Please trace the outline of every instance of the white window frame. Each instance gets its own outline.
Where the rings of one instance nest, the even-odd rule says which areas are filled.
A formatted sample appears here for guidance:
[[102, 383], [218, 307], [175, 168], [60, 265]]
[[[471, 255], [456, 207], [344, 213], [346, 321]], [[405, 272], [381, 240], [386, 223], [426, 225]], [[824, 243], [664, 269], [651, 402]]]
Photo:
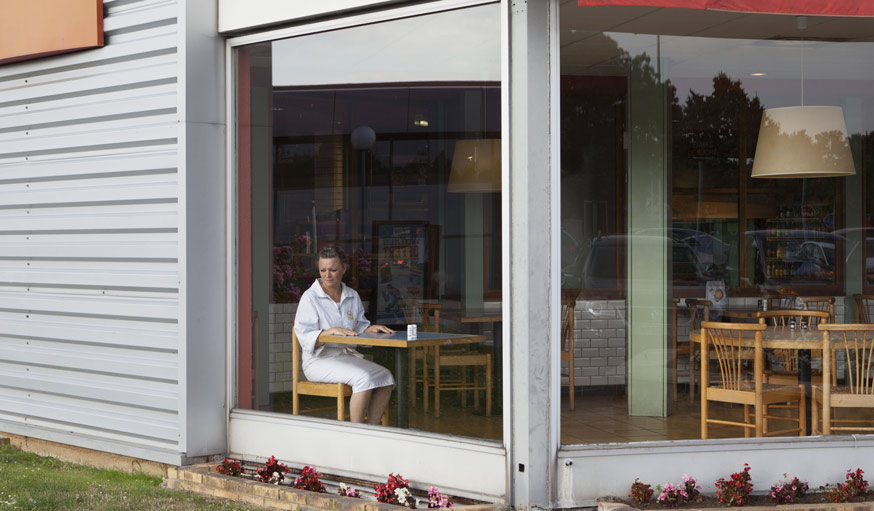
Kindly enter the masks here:
[[[226, 44], [226, 85], [227, 137], [226, 141], [227, 235], [228, 318], [226, 327], [227, 367], [228, 451], [234, 456], [253, 461], [263, 461], [271, 455], [294, 465], [315, 464], [323, 471], [342, 476], [381, 481], [390, 472], [403, 474], [415, 485], [433, 484], [449, 494], [504, 503], [508, 494], [506, 442], [509, 418], [504, 414], [504, 440], [499, 442], [418, 431], [347, 423], [333, 420], [235, 408], [237, 400], [237, 334], [238, 330], [237, 243], [238, 204], [237, 200], [236, 47], [291, 37], [306, 35], [498, 2], [494, 0], [442, 0], [433, 2], [371, 12], [230, 38]], [[504, 250], [502, 255], [503, 275], [507, 278], [509, 231], [508, 222], [502, 222]], [[504, 7], [501, 22], [501, 54], [506, 56], [506, 11]], [[506, 71], [502, 68], [502, 118], [506, 120]], [[509, 378], [502, 382], [505, 410], [509, 401]], [[306, 442], [295, 443], [283, 439], [306, 438]], [[422, 463], [422, 460], [445, 460], [437, 463]], [[509, 342], [509, 332], [504, 330], [505, 342]], [[506, 163], [501, 171], [507, 176]], [[505, 355], [504, 368], [508, 368]]]

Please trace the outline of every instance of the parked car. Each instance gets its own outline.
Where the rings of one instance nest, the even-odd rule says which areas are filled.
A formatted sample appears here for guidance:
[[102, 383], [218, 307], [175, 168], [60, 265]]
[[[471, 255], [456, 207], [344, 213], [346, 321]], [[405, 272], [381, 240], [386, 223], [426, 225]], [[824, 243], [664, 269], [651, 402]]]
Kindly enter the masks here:
[[[624, 278], [627, 246], [630, 235], [608, 235], [594, 239], [583, 267], [583, 286], [588, 289], [607, 289], [625, 287]], [[691, 246], [681, 241], [665, 236], [635, 235], [635, 242], [659, 244], [666, 243], [672, 248], [672, 277], [674, 286], [693, 285], [703, 285], [709, 278]]]

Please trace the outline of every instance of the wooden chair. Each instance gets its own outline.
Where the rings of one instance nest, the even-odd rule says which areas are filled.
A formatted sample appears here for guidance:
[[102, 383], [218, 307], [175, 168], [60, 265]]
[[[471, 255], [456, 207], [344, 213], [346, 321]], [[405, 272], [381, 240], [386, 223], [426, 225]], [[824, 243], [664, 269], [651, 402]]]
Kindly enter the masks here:
[[856, 323], [865, 323], [867, 324], [872, 323], [872, 318], [874, 318], [874, 295], [854, 294], [853, 296], [855, 301], [856, 309], [855, 313]]
[[798, 296], [797, 292], [789, 288], [782, 288], [777, 292], [772, 292], [767, 295], [768, 311], [778, 310], [792, 310], [796, 308], [796, 300]]
[[[712, 301], [701, 299], [686, 299], [685, 304], [690, 317], [689, 328], [689, 332], [700, 331], [702, 321], [709, 321], [709, 309], [712, 304]], [[696, 355], [697, 347], [690, 341], [685, 348], [678, 348], [678, 356], [684, 354], [688, 356], [689, 362], [689, 386], [690, 402], [694, 403], [695, 395], [696, 376], [697, 354]]]
[[800, 300], [803, 304], [804, 310], [808, 310], [826, 312], [829, 314], [828, 323], [835, 323], [835, 297], [804, 297]]
[[569, 391], [569, 410], [574, 412], [575, 406], [574, 341], [574, 312], [577, 299], [562, 299], [562, 305], [561, 340], [562, 346], [560, 358], [562, 363], [567, 362], [567, 372], [562, 371], [562, 376], [567, 376], [567, 383]]
[[[428, 358], [426, 354], [427, 348], [422, 347], [420, 348], [411, 348], [409, 354], [409, 369], [408, 373], [409, 387], [409, 398], [411, 406], [415, 406], [417, 398], [417, 393], [418, 385], [422, 383], [423, 393], [423, 407], [425, 411], [429, 411], [429, 387], [427, 378], [428, 370]], [[418, 307], [422, 317], [422, 332], [439, 332], [440, 314], [443, 305], [431, 303], [420, 303]], [[415, 323], [417, 318], [408, 318], [408, 323]], [[420, 362], [422, 366], [421, 371], [419, 369]]]
[[[764, 383], [764, 352], [761, 333], [768, 327], [764, 324], [726, 323], [704, 321], [701, 326], [701, 438], [708, 438], [710, 424], [728, 425], [744, 428], [745, 437], [749, 437], [752, 429], [756, 437], [798, 432], [802, 435], [806, 434], [805, 416], [806, 410], [805, 394], [803, 385], [784, 386]], [[797, 418], [777, 417], [782, 420], [790, 420], [797, 423], [797, 427], [769, 432], [764, 411], [769, 404], [799, 402], [799, 414]], [[740, 404], [744, 406], [742, 421], [727, 419], [710, 418], [708, 405], [712, 402]], [[717, 361], [718, 371], [711, 383], [709, 361], [711, 352]], [[755, 361], [751, 381], [745, 376], [744, 365], [751, 358]], [[755, 419], [750, 423], [750, 416]]]
[[[827, 324], [819, 327], [823, 332], [823, 360], [824, 373], [823, 384], [812, 386], [812, 427], [814, 435], [821, 433], [829, 435], [836, 431], [849, 431], [874, 432], [874, 425], [871, 420], [849, 419], [837, 419], [833, 413], [835, 409], [843, 408], [852, 409], [874, 409], [874, 383], [871, 372], [874, 361], [874, 324]], [[844, 353], [847, 359], [845, 383], [840, 386], [835, 383], [831, 373], [834, 366], [830, 363], [838, 353]], [[822, 429], [819, 428], [820, 415], [822, 419]], [[819, 411], [820, 405], [822, 409], [821, 415]]]
[[[342, 383], [329, 383], [311, 382], [302, 378], [300, 363], [301, 359], [299, 341], [293, 328], [292, 331], [292, 354], [293, 414], [297, 415], [301, 413], [299, 403], [299, 395], [306, 395], [336, 398], [337, 420], [343, 421], [346, 417], [345, 398], [352, 396], [352, 388]], [[306, 413], [312, 413], [331, 409], [335, 407], [323, 407], [325, 408], [308, 409]]]
[[[345, 398], [352, 396], [352, 387], [342, 383], [332, 383], [310, 382], [302, 377], [300, 366], [301, 359], [299, 342], [293, 327], [292, 330], [292, 376], [293, 394], [292, 411], [294, 415], [305, 413], [312, 413], [334, 409], [334, 406], [308, 409], [304, 412], [300, 411], [299, 396], [303, 395], [336, 398], [336, 416], [339, 421], [345, 420], [348, 416], [345, 404]], [[388, 408], [381, 418], [382, 425], [388, 426]]]
[[[485, 391], [486, 399], [486, 415], [490, 417], [492, 406], [492, 357], [490, 353], [483, 353], [471, 350], [469, 346], [452, 346], [443, 348], [436, 346], [426, 351], [425, 362], [425, 383], [424, 398], [426, 402], [425, 408], [427, 412], [428, 386], [433, 387], [434, 399], [434, 414], [435, 418], [440, 418], [440, 399], [442, 391], [455, 390], [462, 392], [462, 406], [466, 406], [466, 391], [474, 391], [474, 406], [479, 408], [479, 391]], [[459, 368], [459, 374], [451, 380], [445, 380], [442, 376], [442, 368], [454, 367]], [[472, 382], [468, 381], [466, 368], [473, 367], [474, 377]], [[439, 331], [439, 314], [435, 316], [434, 331]], [[484, 373], [484, 383], [480, 378], [477, 368], [482, 368]], [[428, 373], [428, 360], [433, 368], [433, 378]], [[424, 328], [431, 329], [430, 323], [424, 323]]]

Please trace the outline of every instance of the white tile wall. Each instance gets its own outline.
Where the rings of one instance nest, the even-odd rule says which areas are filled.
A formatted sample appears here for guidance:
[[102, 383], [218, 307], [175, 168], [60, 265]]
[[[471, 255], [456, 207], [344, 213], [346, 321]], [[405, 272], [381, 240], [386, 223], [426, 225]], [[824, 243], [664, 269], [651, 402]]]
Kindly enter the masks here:
[[292, 388], [292, 370], [291, 335], [293, 318], [298, 304], [270, 304], [269, 309], [269, 389], [270, 393], [279, 392], [290, 392]]

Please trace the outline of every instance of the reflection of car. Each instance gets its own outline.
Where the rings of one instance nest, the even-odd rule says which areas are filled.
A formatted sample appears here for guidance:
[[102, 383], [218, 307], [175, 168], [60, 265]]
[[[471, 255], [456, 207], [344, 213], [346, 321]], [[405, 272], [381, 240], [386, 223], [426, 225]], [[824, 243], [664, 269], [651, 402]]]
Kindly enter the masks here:
[[775, 234], [773, 230], [746, 231], [747, 236], [752, 237], [754, 246], [757, 250], [757, 265], [765, 283], [790, 279], [815, 281], [819, 283], [835, 280], [835, 248], [839, 241], [843, 241], [843, 237], [835, 232], [797, 229], [781, 234]]
[[835, 243], [815, 241], [805, 241], [800, 244], [799, 256], [802, 261], [795, 272], [795, 275], [803, 277], [810, 277], [830, 280], [834, 275], [835, 251]]
[[690, 247], [694, 252], [698, 259], [699, 263], [706, 267], [715, 266], [722, 266], [727, 265], [731, 248], [731, 244], [723, 241], [707, 233], [692, 229], [671, 228], [670, 235], [675, 241], [680, 242]]
[[697, 263], [703, 272], [708, 278], [707, 280], [715, 279], [721, 275], [727, 275], [730, 271], [728, 266], [731, 249], [731, 244], [703, 231], [687, 228], [678, 228], [674, 227], [663, 230], [656, 230], [646, 229], [639, 234], [659, 236], [663, 234], [670, 237], [674, 242], [689, 247], [694, 253], [697, 259]]
[[[854, 228], [847, 228], [835, 231], [835, 234], [845, 238], [845, 261], [848, 265], [852, 259], [865, 257], [865, 274], [868, 283], [874, 283], [874, 228], [870, 227], [858, 227]], [[862, 240], [864, 240], [864, 256], [862, 252]]]
[[[584, 287], [590, 289], [607, 289], [625, 287], [622, 277], [626, 261], [626, 251], [629, 235], [612, 235], [595, 238], [587, 255], [583, 269]], [[672, 277], [674, 285], [701, 285], [709, 279], [705, 273], [695, 253], [689, 245], [674, 239], [657, 236], [639, 235], [634, 237], [635, 243], [647, 244], [651, 243], [655, 246], [661, 246], [666, 242], [672, 248]]]

